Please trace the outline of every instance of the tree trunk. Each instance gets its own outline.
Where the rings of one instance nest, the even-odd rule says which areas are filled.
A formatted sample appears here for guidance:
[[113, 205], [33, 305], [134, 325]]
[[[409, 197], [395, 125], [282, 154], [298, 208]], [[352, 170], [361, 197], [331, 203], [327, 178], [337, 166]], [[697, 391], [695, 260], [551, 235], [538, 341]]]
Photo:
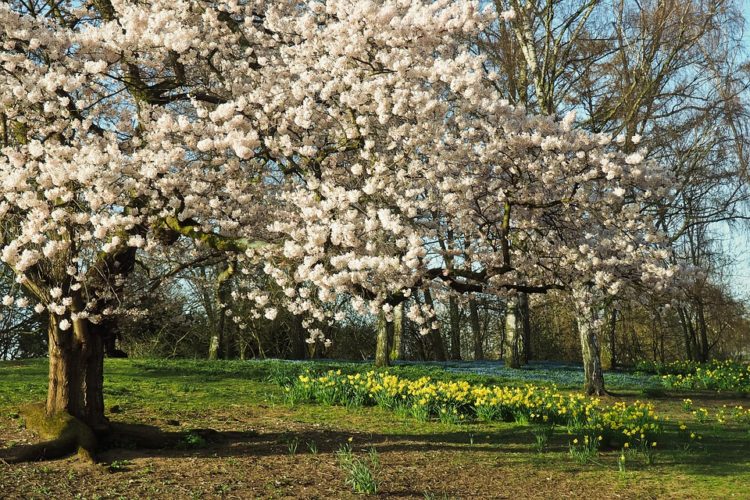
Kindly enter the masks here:
[[577, 320], [577, 324], [579, 332], [581, 344], [584, 369], [584, 390], [587, 395], [602, 395], [606, 394], [601, 359], [600, 347], [596, 332], [598, 324], [595, 310], [589, 307], [580, 309]]
[[707, 332], [707, 324], [705, 318], [703, 301], [700, 298], [697, 302], [696, 307], [700, 338], [699, 361], [704, 363], [708, 361], [710, 347]]
[[404, 326], [404, 334], [408, 334], [414, 346], [414, 350], [413, 357], [420, 361], [426, 361], [428, 358], [428, 351], [424, 336], [420, 332], [418, 328], [409, 327], [408, 322]]
[[449, 296], [449, 311], [451, 335], [451, 360], [461, 360], [460, 317], [460, 311], [458, 303], [454, 296]]
[[531, 330], [530, 311], [528, 294], [524, 293], [519, 293], [518, 298], [518, 310], [520, 318], [522, 337], [522, 348], [521, 361], [523, 364], [527, 364], [531, 358], [532, 354], [531, 340]]
[[390, 366], [390, 344], [389, 339], [392, 335], [393, 327], [393, 322], [389, 322], [386, 320], [384, 312], [380, 312], [378, 316], [377, 325], [377, 337], [376, 344], [375, 367], [385, 367]]
[[294, 315], [290, 320], [289, 325], [290, 355], [291, 359], [300, 360], [306, 359], [308, 350], [308, 346], [305, 340], [305, 332], [301, 317]]
[[473, 298], [469, 300], [470, 314], [470, 322], [473, 336], [474, 350], [474, 360], [481, 360], [484, 358], [482, 337], [481, 332], [481, 328], [476, 300]]
[[518, 297], [508, 297], [506, 304], [505, 329], [504, 342], [505, 340], [504, 359], [505, 365], [511, 368], [520, 368], [521, 364], [520, 345], [519, 324]]
[[505, 354], [507, 345], [506, 338], [507, 323], [505, 319], [507, 312], [507, 302], [506, 304], [506, 308], [503, 313], [501, 318], [499, 318], [498, 325], [500, 329], [500, 357], [499, 359], [504, 361], [506, 358]]
[[403, 312], [405, 304], [401, 303], [394, 308], [393, 335], [390, 359], [395, 360], [402, 359], [404, 354], [403, 342], [404, 332], [406, 329], [406, 323], [407, 319]]
[[[49, 381], [46, 408], [47, 416], [62, 412], [67, 413], [79, 419], [96, 431], [105, 431], [108, 427], [108, 422], [104, 414], [103, 387], [103, 371], [104, 349], [101, 331], [86, 319], [79, 319], [72, 321], [68, 318], [62, 318], [51, 314], [48, 328], [49, 348]], [[72, 323], [72, 327], [64, 331], [60, 329], [59, 324], [64, 319]]]
[[209, 345], [208, 360], [216, 360], [219, 358], [220, 336], [216, 330], [212, 336], [211, 336]]
[[232, 333], [233, 329], [233, 322], [230, 321], [226, 314], [226, 308], [222, 308], [220, 319], [220, 333], [219, 337], [222, 342], [220, 356], [223, 359], [230, 359], [234, 356], [233, 347], [233, 337]]
[[216, 308], [218, 316], [216, 324], [216, 331], [211, 340], [209, 355], [209, 359], [219, 359], [217, 358], [229, 359], [231, 347], [231, 340], [228, 334], [227, 321], [227, 317], [226, 313], [229, 300], [231, 298], [230, 281], [235, 269], [231, 263], [227, 263], [226, 268], [217, 276], [216, 300], [217, 306]]
[[678, 306], [677, 309], [680, 322], [683, 331], [685, 354], [686, 352], [686, 359], [689, 361], [693, 361], [693, 351], [691, 347], [691, 341], [690, 332], [688, 324], [689, 319], [687, 314], [682, 306]]
[[615, 369], [617, 365], [616, 346], [616, 336], [617, 314], [617, 309], [613, 308], [610, 317], [610, 330], [609, 341], [610, 339], [611, 368]]
[[[433, 355], [435, 361], [446, 361], [447, 359], [444, 345], [441, 333], [439, 328], [433, 328], [430, 324], [430, 334], [429, 332], [432, 347]], [[427, 288], [424, 292], [425, 302], [434, 311], [435, 311], [433, 299], [430, 291]]]

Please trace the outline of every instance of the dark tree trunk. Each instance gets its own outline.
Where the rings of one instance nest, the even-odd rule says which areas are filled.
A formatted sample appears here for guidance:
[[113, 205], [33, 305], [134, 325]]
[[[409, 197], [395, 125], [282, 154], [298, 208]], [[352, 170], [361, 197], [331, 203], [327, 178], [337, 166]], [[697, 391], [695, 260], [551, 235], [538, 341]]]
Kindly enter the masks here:
[[460, 311], [458, 302], [454, 296], [449, 296], [449, 303], [450, 328], [451, 338], [451, 360], [461, 360], [460, 316]]
[[706, 363], [708, 361], [710, 348], [707, 332], [707, 325], [705, 317], [703, 301], [699, 299], [696, 306], [697, 315], [700, 338], [699, 361]]
[[613, 308], [610, 317], [610, 332], [609, 339], [610, 343], [611, 363], [611, 367], [612, 369], [616, 368], [617, 364], [616, 345], [616, 336], [617, 314], [617, 309]]
[[426, 361], [428, 358], [427, 350], [424, 336], [420, 333], [418, 328], [411, 328], [408, 323], [405, 326], [405, 334], [409, 334], [413, 343], [415, 351], [414, 355], [418, 361]]
[[298, 316], [292, 316], [289, 326], [290, 352], [291, 359], [301, 360], [306, 358], [308, 350], [305, 340], [305, 332], [302, 323], [302, 318]]
[[507, 323], [506, 319], [507, 313], [507, 303], [506, 307], [503, 312], [502, 317], [498, 322], [500, 330], [500, 359], [504, 361], [506, 358], [506, 350], [507, 344], [506, 340], [507, 334], [506, 332], [507, 328]]
[[[96, 431], [103, 431], [109, 426], [104, 414], [103, 387], [103, 372], [104, 346], [101, 331], [97, 331], [97, 326], [84, 319], [72, 320], [51, 315], [48, 328], [49, 348], [49, 380], [46, 410], [48, 415], [65, 412], [79, 419]], [[70, 329], [63, 331], [58, 327], [63, 318], [72, 324]]]
[[[432, 328], [430, 324], [430, 333], [429, 331], [433, 355], [435, 361], [447, 361], [446, 353], [441, 333], [439, 328]], [[435, 311], [433, 299], [430, 291], [428, 289], [424, 291], [425, 303], [431, 307], [433, 311]]]
[[519, 293], [518, 300], [518, 309], [522, 338], [522, 343], [523, 347], [521, 355], [521, 363], [527, 364], [532, 357], [532, 350], [531, 343], [532, 339], [530, 311], [528, 294], [524, 293]]
[[474, 360], [481, 360], [484, 358], [483, 347], [483, 341], [481, 333], [481, 328], [476, 300], [473, 298], [469, 300], [470, 314], [470, 322], [473, 336], [474, 352]]

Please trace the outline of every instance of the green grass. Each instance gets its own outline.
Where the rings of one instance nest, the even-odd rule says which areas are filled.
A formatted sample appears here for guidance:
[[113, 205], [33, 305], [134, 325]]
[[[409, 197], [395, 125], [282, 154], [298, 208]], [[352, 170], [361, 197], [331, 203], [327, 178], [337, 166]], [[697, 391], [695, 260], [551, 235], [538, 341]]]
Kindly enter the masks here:
[[[540, 444], [532, 427], [506, 422], [453, 423], [439, 420], [420, 421], [409, 415], [377, 407], [326, 406], [313, 403], [285, 404], [283, 386], [308, 369], [321, 372], [337, 368], [348, 374], [372, 369], [371, 365], [361, 363], [260, 361], [140, 360], [106, 360], [105, 407], [119, 407], [117, 414], [110, 416], [119, 420], [145, 422], [174, 420], [197, 427], [211, 425], [222, 415], [263, 427], [267, 421], [288, 431], [274, 438], [273, 455], [288, 461], [291, 472], [310, 460], [319, 466], [330, 462], [334, 476], [340, 469], [334, 453], [351, 437], [359, 453], [375, 445], [382, 461], [379, 489], [382, 494], [397, 493], [412, 481], [417, 497], [433, 493], [435, 498], [462, 496], [452, 488], [451, 474], [475, 475], [480, 485], [489, 474], [507, 478], [508, 484], [549, 477], [556, 481], [568, 480], [594, 491], [607, 491], [605, 495], [716, 498], [750, 498], [750, 429], [735, 422], [720, 424], [713, 416], [724, 404], [749, 406], [750, 400], [709, 392], [691, 393], [692, 408], [706, 408], [710, 416], [702, 423], [683, 405], [684, 393], [657, 391], [652, 398], [645, 397], [642, 389], [658, 386], [658, 377], [642, 374], [608, 377], [609, 387], [619, 394], [613, 400], [649, 400], [671, 420], [650, 466], [642, 455], [628, 454], [622, 472], [617, 464], [622, 450], [605, 450], [579, 464], [570, 454], [571, 437], [560, 427]], [[554, 384], [563, 389], [577, 389], [566, 370], [542, 365], [516, 373], [480, 364], [480, 373], [469, 373], [467, 364], [405, 364], [389, 370], [405, 379], [429, 376], [437, 380], [467, 380], [478, 383], [523, 385], [530, 382], [527, 375], [532, 372], [535, 384]], [[0, 362], [0, 434], [3, 426], [15, 425], [14, 414], [21, 403], [45, 399], [47, 363], [45, 359], [19, 362]], [[435, 487], [426, 479], [399, 479], [398, 459], [409, 464], [438, 464], [444, 472], [436, 472]], [[111, 481], [122, 481], [123, 496], [128, 497], [127, 479], [152, 465], [126, 457], [119, 460]], [[220, 461], [214, 448], [196, 438], [175, 453], [204, 454], [206, 460]], [[686, 447], [677, 423], [683, 421], [703, 438]], [[41, 479], [37, 479], [38, 489], [55, 493], [54, 479], [34, 469]], [[251, 460], [261, 463], [271, 451], [265, 451]], [[244, 469], [221, 462], [240, 476]], [[289, 442], [301, 444], [292, 454]], [[314, 442], [315, 453], [307, 451], [310, 442]], [[342, 481], [340, 494], [350, 490]]]

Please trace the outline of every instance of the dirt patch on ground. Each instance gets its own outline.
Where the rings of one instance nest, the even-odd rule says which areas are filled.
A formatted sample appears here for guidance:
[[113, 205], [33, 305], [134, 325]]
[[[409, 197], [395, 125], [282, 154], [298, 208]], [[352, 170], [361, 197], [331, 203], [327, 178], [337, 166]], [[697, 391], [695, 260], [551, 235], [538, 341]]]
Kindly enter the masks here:
[[[295, 421], [287, 409], [257, 407], [220, 412], [203, 412], [155, 417], [146, 413], [128, 414], [127, 419], [156, 427], [165, 433], [181, 433], [183, 439], [178, 447], [166, 449], [129, 448], [126, 443], [98, 454], [99, 465], [86, 464], [75, 458], [16, 465], [0, 464], [0, 482], [3, 498], [231, 498], [363, 498], [353, 494], [335, 453], [348, 442], [356, 454], [363, 457], [372, 446], [377, 450], [380, 461], [378, 496], [401, 498], [578, 498], [596, 493], [596, 498], [620, 498], [669, 497], [657, 481], [606, 480], [600, 467], [571, 464], [562, 446], [546, 454], [536, 454], [524, 443], [493, 443], [467, 434], [398, 436], [346, 431], [334, 427]], [[0, 420], [0, 445], [34, 441], [35, 437], [23, 429], [18, 419], [4, 415]], [[126, 420], [122, 415], [114, 415], [112, 420]]]

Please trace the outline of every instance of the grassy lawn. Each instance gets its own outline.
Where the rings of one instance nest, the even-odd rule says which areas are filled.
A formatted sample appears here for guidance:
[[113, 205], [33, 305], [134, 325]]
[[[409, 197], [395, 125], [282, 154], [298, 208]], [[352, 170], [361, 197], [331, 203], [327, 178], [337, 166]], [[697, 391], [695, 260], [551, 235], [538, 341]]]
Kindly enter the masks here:
[[[747, 426], [733, 421], [722, 423], [711, 417], [725, 405], [747, 407], [750, 401], [738, 395], [660, 390], [658, 377], [628, 373], [612, 374], [607, 379], [614, 394], [603, 402], [649, 400], [658, 413], [671, 418], [651, 466], [637, 455], [628, 455], [623, 472], [618, 468], [619, 449], [605, 450], [581, 464], [569, 454], [570, 438], [564, 428], [557, 428], [544, 452], [537, 452], [531, 426], [508, 422], [454, 424], [420, 420], [378, 407], [349, 408], [308, 403], [286, 404], [283, 386], [307, 370], [323, 371], [333, 367], [347, 373], [366, 372], [370, 365], [353, 363], [319, 363], [214, 361], [108, 360], [106, 365], [105, 402], [110, 420], [146, 424], [181, 436], [181, 445], [171, 449], [140, 450], [126, 444], [101, 452], [99, 465], [88, 465], [75, 458], [19, 465], [0, 464], [0, 497], [11, 498], [356, 498], [335, 452], [349, 442], [355, 456], [365, 460], [371, 447], [377, 451], [378, 494], [386, 497], [419, 498], [750, 498], [750, 433]], [[513, 385], [554, 383], [561, 390], [573, 390], [580, 384], [576, 368], [541, 364], [514, 373], [491, 363], [456, 363], [452, 364], [400, 365], [389, 370], [403, 378], [429, 376], [437, 380], [467, 380], [473, 383]], [[43, 400], [46, 387], [46, 361], [0, 362], [0, 447], [35, 440], [16, 413], [20, 403]], [[678, 436], [677, 422], [684, 422], [703, 437], [688, 447]], [[710, 416], [701, 423], [681, 402], [689, 396], [695, 408], [705, 408]]]

